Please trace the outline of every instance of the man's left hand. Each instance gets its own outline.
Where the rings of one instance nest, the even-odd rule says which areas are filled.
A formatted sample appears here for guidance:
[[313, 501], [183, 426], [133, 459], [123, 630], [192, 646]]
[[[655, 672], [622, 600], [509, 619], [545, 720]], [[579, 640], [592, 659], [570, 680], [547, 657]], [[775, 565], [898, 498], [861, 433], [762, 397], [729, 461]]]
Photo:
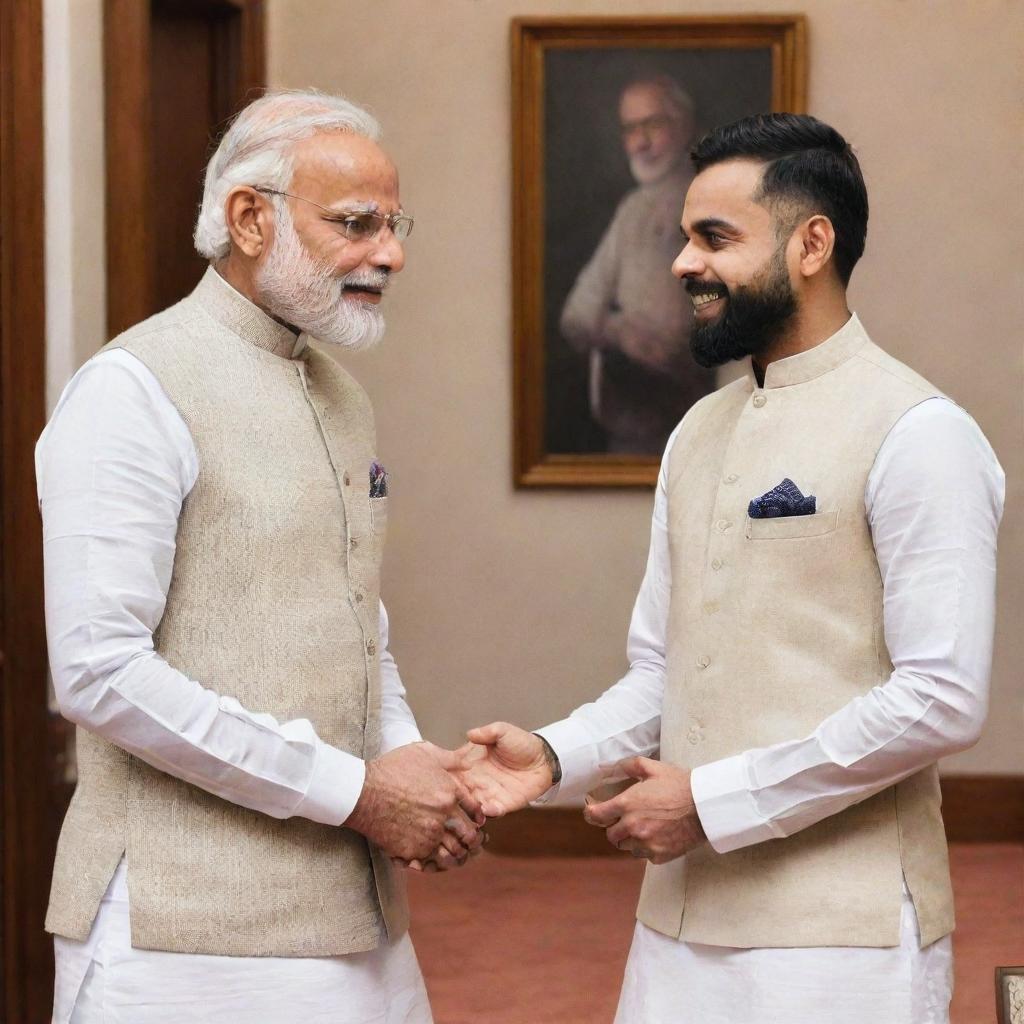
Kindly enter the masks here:
[[706, 842], [706, 836], [697, 814], [691, 790], [689, 770], [643, 757], [623, 759], [607, 772], [609, 779], [626, 777], [638, 780], [636, 784], [611, 799], [586, 806], [583, 817], [591, 824], [605, 828], [608, 840], [619, 849], [647, 859], [656, 864], [663, 864], [675, 859]]

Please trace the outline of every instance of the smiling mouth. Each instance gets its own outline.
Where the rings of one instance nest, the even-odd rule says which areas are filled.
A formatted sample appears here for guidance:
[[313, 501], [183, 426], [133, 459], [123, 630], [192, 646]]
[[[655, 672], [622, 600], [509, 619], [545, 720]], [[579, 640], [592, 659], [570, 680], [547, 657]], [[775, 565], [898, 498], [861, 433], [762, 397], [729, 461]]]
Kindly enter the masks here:
[[720, 299], [724, 298], [724, 293], [716, 290], [692, 292], [690, 294], [694, 309], [698, 310]]

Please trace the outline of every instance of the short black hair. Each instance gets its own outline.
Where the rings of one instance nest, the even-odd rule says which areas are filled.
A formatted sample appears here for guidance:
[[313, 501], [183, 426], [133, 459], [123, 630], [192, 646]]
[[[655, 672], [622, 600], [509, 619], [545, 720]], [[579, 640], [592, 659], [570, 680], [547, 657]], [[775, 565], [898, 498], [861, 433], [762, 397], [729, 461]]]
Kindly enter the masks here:
[[756, 200], [770, 204], [786, 201], [829, 217], [835, 232], [834, 264], [842, 283], [847, 285], [853, 270], [864, 251], [868, 217], [868, 197], [859, 163], [851, 147], [835, 129], [811, 116], [786, 113], [771, 113], [749, 116], [711, 131], [698, 142], [691, 153], [696, 173], [727, 160], [749, 158], [764, 161], [765, 167]]

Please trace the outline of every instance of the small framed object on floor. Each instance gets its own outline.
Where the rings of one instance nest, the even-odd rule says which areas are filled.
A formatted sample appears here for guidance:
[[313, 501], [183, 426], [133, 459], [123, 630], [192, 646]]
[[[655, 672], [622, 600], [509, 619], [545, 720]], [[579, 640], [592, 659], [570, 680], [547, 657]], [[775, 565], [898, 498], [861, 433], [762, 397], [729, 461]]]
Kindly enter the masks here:
[[1013, 967], [997, 967], [995, 972], [996, 990], [997, 1024], [1024, 1024], [1024, 965]]

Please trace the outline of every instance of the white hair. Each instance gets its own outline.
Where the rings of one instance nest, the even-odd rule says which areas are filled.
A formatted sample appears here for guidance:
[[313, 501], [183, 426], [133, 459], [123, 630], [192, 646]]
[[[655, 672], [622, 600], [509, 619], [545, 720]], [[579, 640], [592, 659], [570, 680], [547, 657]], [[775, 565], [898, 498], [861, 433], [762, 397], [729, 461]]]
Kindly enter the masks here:
[[660, 90], [667, 105], [672, 108], [677, 118], [693, 124], [696, 114], [696, 110], [694, 100], [686, 90], [672, 77], [666, 74], [653, 74], [631, 80], [622, 90], [622, 94], [636, 87], [653, 86]]
[[211, 260], [223, 259], [230, 253], [230, 236], [225, 217], [225, 205], [228, 193], [239, 184], [285, 191], [289, 188], [293, 172], [292, 152], [296, 143], [319, 132], [349, 132], [377, 142], [382, 132], [375, 118], [365, 110], [344, 98], [310, 89], [269, 92], [245, 107], [231, 123], [206, 169], [203, 197], [194, 233], [195, 247], [201, 255]]

